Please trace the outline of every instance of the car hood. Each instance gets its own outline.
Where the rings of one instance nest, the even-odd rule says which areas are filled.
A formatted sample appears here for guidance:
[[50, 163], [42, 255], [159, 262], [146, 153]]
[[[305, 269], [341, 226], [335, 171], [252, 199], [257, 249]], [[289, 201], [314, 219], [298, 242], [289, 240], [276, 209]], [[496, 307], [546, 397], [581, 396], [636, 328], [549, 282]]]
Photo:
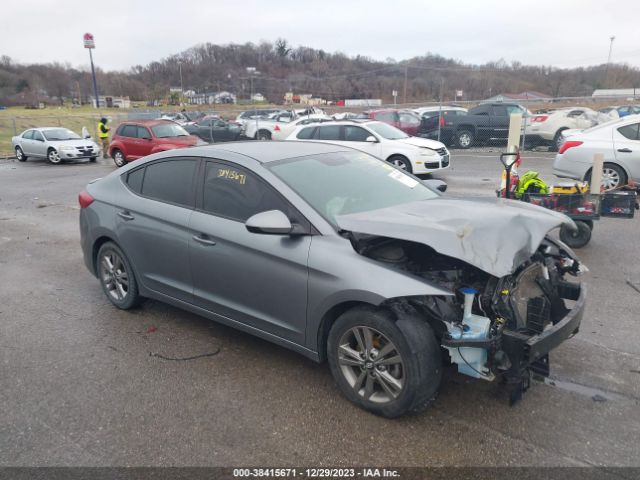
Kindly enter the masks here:
[[155, 141], [158, 144], [163, 144], [180, 145], [191, 146], [196, 145], [198, 141], [198, 137], [194, 135], [188, 135], [190, 136], [170, 137], [157, 137]]
[[437, 141], [426, 139], [418, 137], [409, 137], [403, 139], [395, 140], [398, 142], [418, 147], [424, 147], [429, 148], [435, 150], [445, 147], [442, 143]]
[[499, 199], [476, 198], [469, 200], [441, 197], [436, 199], [408, 203], [382, 209], [339, 216], [335, 220], [341, 229], [359, 233], [401, 239], [425, 244], [442, 254], [459, 259], [497, 277], [501, 277], [513, 273], [519, 266], [533, 255], [549, 231], [563, 224], [575, 228], [573, 221], [563, 214], [518, 201]]

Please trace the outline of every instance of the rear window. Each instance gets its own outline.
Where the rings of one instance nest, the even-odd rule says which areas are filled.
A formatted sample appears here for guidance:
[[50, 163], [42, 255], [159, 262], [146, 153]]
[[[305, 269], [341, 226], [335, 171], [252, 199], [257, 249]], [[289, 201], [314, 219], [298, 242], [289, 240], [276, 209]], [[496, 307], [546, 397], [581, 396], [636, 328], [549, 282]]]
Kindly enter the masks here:
[[194, 159], [174, 159], [147, 165], [142, 186], [142, 195], [166, 202], [178, 205], [192, 208], [194, 206], [193, 183], [194, 174], [197, 166], [197, 161]]
[[314, 134], [315, 131], [317, 127], [310, 127], [300, 130], [297, 135], [296, 138], [305, 140], [313, 138]]
[[640, 140], [640, 123], [636, 123], [634, 124], [628, 125], [618, 128], [618, 132], [622, 135], [628, 139], [633, 140]]
[[126, 182], [130, 189], [136, 193], [140, 194], [142, 190], [143, 179], [144, 177], [145, 168], [139, 168], [128, 173]]

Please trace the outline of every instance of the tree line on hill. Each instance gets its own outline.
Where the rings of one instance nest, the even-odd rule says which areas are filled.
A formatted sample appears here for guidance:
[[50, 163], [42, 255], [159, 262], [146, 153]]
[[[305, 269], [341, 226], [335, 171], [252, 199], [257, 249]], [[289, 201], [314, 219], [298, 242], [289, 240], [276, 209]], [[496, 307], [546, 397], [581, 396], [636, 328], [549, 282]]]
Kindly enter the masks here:
[[[532, 66], [501, 60], [480, 65], [472, 65], [430, 53], [400, 61], [390, 58], [383, 61], [359, 55], [353, 56], [302, 46], [294, 47], [282, 38], [273, 42], [218, 45], [208, 43], [195, 46], [185, 51], [145, 65], [137, 65], [126, 71], [104, 71], [98, 67], [97, 74], [100, 94], [128, 96], [133, 100], [149, 102], [167, 100], [170, 87], [180, 87], [180, 69], [184, 89], [200, 93], [223, 91], [235, 93], [240, 100], [250, 98], [252, 81], [254, 92], [260, 92], [272, 103], [282, 103], [285, 92], [308, 94], [331, 101], [349, 98], [380, 98], [386, 103], [393, 102], [392, 91], [398, 91], [397, 103], [436, 102], [442, 95], [443, 101], [452, 101], [456, 91], [463, 90], [465, 99], [483, 99], [499, 93], [515, 93], [525, 91], [538, 91], [554, 97], [589, 96], [597, 88], [628, 88], [640, 85], [640, 69], [626, 64], [618, 64], [571, 68], [558, 68], [547, 66]], [[3, 55], [0, 59], [0, 104], [61, 103], [75, 99], [86, 103], [93, 92], [90, 72], [64, 63], [23, 64]], [[254, 67], [260, 74], [247, 71], [247, 67]]]

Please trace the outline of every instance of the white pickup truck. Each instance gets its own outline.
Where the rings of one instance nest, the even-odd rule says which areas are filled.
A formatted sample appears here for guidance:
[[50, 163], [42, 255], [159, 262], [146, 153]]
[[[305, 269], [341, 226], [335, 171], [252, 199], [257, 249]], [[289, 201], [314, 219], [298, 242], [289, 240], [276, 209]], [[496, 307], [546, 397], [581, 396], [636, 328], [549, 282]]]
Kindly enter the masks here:
[[317, 121], [330, 121], [331, 117], [328, 116], [321, 110], [311, 106], [309, 109], [289, 111], [284, 110], [273, 114], [266, 118], [259, 118], [247, 120], [243, 123], [243, 136], [253, 139], [261, 140], [284, 139], [298, 126], [303, 125], [305, 121], [311, 123]]

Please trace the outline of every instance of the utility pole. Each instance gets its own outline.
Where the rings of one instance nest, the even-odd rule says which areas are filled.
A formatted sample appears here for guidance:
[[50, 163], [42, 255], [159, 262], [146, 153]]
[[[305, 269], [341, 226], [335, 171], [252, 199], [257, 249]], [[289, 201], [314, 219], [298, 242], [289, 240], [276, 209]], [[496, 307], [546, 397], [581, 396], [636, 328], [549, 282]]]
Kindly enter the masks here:
[[610, 36], [610, 45], [607, 63], [605, 73], [605, 84], [609, 85], [608, 84], [608, 77], [612, 54], [613, 43], [616, 37], [614, 36]]
[[403, 101], [404, 104], [408, 103], [407, 102], [407, 90], [408, 70], [408, 66], [405, 66], [404, 79]]
[[179, 67], [180, 85], [181, 89], [181, 93], [180, 104], [182, 105], [184, 97], [183, 81], [182, 70], [182, 59], [179, 59], [178, 61]]

